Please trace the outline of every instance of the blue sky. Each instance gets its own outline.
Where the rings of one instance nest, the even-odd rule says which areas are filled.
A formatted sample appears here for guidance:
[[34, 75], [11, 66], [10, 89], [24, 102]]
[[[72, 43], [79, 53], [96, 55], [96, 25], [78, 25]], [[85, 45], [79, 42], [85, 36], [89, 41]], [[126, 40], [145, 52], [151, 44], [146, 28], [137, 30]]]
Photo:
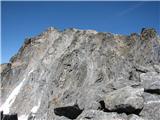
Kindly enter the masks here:
[[23, 43], [25, 38], [37, 35], [42, 32], [49, 27], [53, 26], [61, 30], [68, 28], [73, 28], [71, 27], [82, 29], [93, 29], [98, 31], [111, 32], [121, 34], [125, 34], [127, 35], [133, 32], [139, 33], [143, 27], [154, 27], [160, 34], [160, 2], [143, 2], [145, 1], [139, 2], [99, 2], [31, 2], [2, 2], [1, 7], [1, 26], [2, 56], [1, 63], [7, 63], [11, 57], [16, 53]]

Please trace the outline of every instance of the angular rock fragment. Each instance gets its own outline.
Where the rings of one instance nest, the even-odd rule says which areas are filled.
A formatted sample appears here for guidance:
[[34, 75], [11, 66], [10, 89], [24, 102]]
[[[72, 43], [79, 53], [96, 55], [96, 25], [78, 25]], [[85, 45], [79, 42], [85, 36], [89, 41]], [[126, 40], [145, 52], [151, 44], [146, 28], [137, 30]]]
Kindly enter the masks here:
[[129, 114], [136, 112], [135, 113], [138, 114], [137, 112], [141, 112], [140, 111], [143, 107], [143, 103], [144, 101], [142, 95], [144, 90], [142, 89], [144, 88], [133, 88], [129, 86], [119, 89], [107, 94], [104, 99], [106, 110], [107, 108], [110, 112], [111, 111], [123, 112]]
[[144, 105], [143, 109], [140, 114], [140, 116], [141, 116], [146, 120], [159, 120], [160, 118], [160, 95], [147, 93], [145, 93], [143, 94], [144, 100]]
[[152, 102], [155, 101], [160, 101], [160, 95], [148, 93], [146, 92], [145, 91], [143, 95], [144, 101], [145, 104], [144, 105], [147, 103], [150, 103], [151, 100]]
[[160, 65], [154, 64], [156, 65], [153, 65], [154, 68], [157, 73], [160, 73]]
[[160, 120], [160, 101], [147, 101], [149, 102], [145, 104], [143, 109], [140, 114], [145, 120]]
[[75, 120], [127, 120], [127, 115], [125, 114], [121, 114], [113, 113], [115, 112], [109, 113], [105, 112], [96, 110], [86, 110], [88, 111], [83, 111], [83, 113]]
[[140, 76], [141, 81], [144, 88], [146, 92], [158, 94], [160, 94], [160, 74], [156, 72], [150, 72], [146, 73], [142, 73]]
[[138, 116], [134, 114], [132, 114], [128, 116], [128, 120], [145, 120], [143, 118]]
[[72, 120], [63, 116], [59, 117], [61, 116], [57, 116], [53, 119], [56, 120]]

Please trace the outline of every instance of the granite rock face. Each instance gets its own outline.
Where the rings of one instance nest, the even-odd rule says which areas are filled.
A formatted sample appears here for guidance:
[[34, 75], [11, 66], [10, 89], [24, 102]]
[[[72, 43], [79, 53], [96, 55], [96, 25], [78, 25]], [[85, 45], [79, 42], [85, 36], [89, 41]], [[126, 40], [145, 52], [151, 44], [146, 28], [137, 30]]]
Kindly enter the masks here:
[[17, 54], [12, 57], [9, 63], [3, 64], [1, 66], [1, 88], [0, 111], [3, 110], [4, 114], [18, 113], [18, 120], [69, 120], [73, 119], [78, 120], [89, 120], [87, 119], [96, 120], [160, 120], [160, 64], [160, 38], [154, 29], [142, 29], [141, 34], [133, 33], [127, 36], [109, 33], [99, 32], [91, 30], [67, 29], [63, 31], [60, 31], [54, 28], [50, 28], [36, 37], [27, 38]]

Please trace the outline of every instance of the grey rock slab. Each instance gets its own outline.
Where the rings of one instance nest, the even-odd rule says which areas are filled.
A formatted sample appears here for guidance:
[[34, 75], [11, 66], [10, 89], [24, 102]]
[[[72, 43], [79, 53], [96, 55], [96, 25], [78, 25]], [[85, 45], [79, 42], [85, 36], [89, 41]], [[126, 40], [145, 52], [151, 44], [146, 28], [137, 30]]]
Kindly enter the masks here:
[[143, 119], [143, 118], [137, 115], [133, 114], [132, 114], [128, 116], [128, 120], [146, 120], [148, 119]]
[[146, 102], [143, 109], [140, 114], [145, 120], [160, 120], [160, 101], [151, 101], [147, 103]]
[[160, 95], [148, 93], [146, 92], [145, 91], [143, 95], [144, 101], [144, 103], [147, 103], [151, 101], [160, 101]]
[[145, 120], [159, 120], [160, 118], [160, 95], [152, 94], [148, 93], [144, 93], [143, 95], [144, 99], [144, 106], [140, 114]]
[[114, 113], [109, 113], [101, 111], [95, 110], [86, 110], [88, 111], [84, 111], [76, 120], [89, 120], [87, 119], [96, 120], [127, 120], [127, 115], [125, 114], [119, 114], [112, 112]]
[[153, 66], [156, 72], [160, 73], [160, 65], [156, 64], [154, 65]]
[[55, 120], [71, 120], [71, 119], [61, 116], [61, 117], [56, 116], [54, 119]]
[[125, 107], [130, 107], [134, 109], [141, 109], [143, 107], [143, 103], [144, 101], [142, 95], [144, 91], [144, 89], [142, 88], [133, 88], [129, 86], [122, 88], [109, 93], [104, 97], [105, 107], [110, 110], [114, 110], [123, 108], [123, 106], [125, 110]]
[[140, 76], [141, 81], [144, 88], [144, 89], [148, 90], [147, 89], [153, 90], [158, 89], [160, 90], [160, 74], [156, 72], [148, 72], [146, 73], [142, 73]]

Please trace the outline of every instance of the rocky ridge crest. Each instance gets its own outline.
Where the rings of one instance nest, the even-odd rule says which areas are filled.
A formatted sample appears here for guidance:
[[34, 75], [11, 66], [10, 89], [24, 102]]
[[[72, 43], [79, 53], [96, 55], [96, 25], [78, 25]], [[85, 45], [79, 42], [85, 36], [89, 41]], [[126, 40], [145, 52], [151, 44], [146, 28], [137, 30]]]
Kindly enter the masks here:
[[2, 64], [1, 67], [1, 108], [6, 114], [11, 113], [18, 113], [19, 120], [68, 120], [72, 119], [81, 120], [131, 120], [160, 120], [160, 42], [160, 38], [153, 28], [144, 28], [140, 34], [134, 33], [128, 36], [109, 33], [99, 32], [91, 30], [68, 29], [61, 31], [51, 27], [46, 31], [36, 37], [27, 38], [17, 54], [10, 59], [10, 63]]

